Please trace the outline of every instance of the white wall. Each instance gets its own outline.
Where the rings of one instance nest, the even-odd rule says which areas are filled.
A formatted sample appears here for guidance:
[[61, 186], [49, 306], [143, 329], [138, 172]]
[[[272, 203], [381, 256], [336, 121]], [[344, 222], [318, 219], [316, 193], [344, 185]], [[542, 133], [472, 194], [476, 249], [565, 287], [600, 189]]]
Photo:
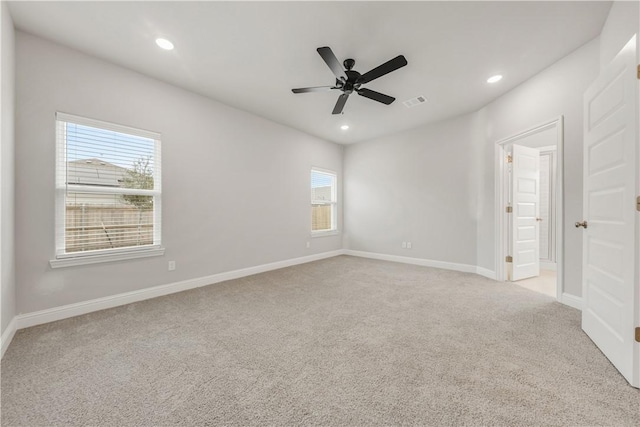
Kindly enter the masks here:
[[1, 106], [0, 165], [0, 261], [1, 305], [0, 333], [4, 333], [15, 314], [16, 291], [15, 287], [14, 234], [14, 151], [15, 147], [14, 134], [14, 109], [15, 102], [14, 71], [15, 61], [14, 40], [15, 34], [12, 20], [5, 2], [2, 2], [0, 7], [1, 33], [1, 44], [0, 48], [1, 64], [0, 76], [1, 86], [0, 90]]
[[582, 217], [582, 162], [583, 94], [592, 81], [597, 77], [599, 68], [598, 40], [595, 39], [488, 105], [480, 113], [485, 117], [486, 123], [484, 162], [488, 166], [482, 179], [485, 204], [478, 226], [478, 262], [481, 267], [494, 269], [495, 222], [494, 213], [494, 145], [496, 141], [521, 132], [562, 115], [564, 120], [564, 234], [565, 292], [574, 296], [581, 296], [582, 232], [572, 225]]
[[[27, 312], [216, 273], [341, 248], [341, 236], [312, 239], [311, 250], [304, 249], [308, 234], [308, 170], [312, 165], [336, 170], [342, 176], [342, 148], [207, 99], [27, 34], [17, 33], [17, 65], [18, 117], [16, 132], [16, 231], [21, 237], [17, 242], [17, 312]], [[495, 269], [494, 182], [494, 142], [563, 114], [565, 122], [565, 292], [580, 296], [581, 233], [575, 234], [571, 225], [582, 213], [582, 93], [596, 76], [599, 65], [607, 63], [638, 28], [638, 2], [614, 2], [599, 42], [594, 40], [474, 114], [345, 148], [345, 248], [479, 266], [490, 271]], [[51, 270], [47, 262], [53, 257], [53, 128], [55, 111], [63, 111], [163, 133], [163, 238], [167, 251], [165, 257], [55, 270]], [[2, 331], [13, 315], [13, 166], [12, 107], [12, 63], [13, 28], [3, 3], [2, 24], [2, 263]], [[166, 272], [166, 260], [177, 260], [177, 271]], [[412, 241], [413, 249], [401, 249], [401, 241]]]
[[[355, 250], [471, 265], [476, 265], [476, 210], [475, 185], [477, 170], [473, 167], [476, 154], [473, 145], [473, 117], [468, 115], [451, 120], [366, 142], [348, 146], [345, 151], [345, 248]], [[402, 241], [410, 241], [413, 249], [401, 249]]]
[[[16, 84], [17, 88], [16, 159], [16, 232], [20, 237], [16, 243], [17, 269], [17, 312], [25, 313], [169, 283], [342, 248], [341, 235], [310, 239], [310, 168], [316, 166], [334, 170], [342, 179], [342, 147], [229, 107], [211, 100], [22, 32], [17, 32]], [[163, 244], [166, 248], [166, 256], [52, 270], [48, 263], [54, 254], [54, 117], [56, 110], [162, 133], [163, 199]], [[167, 260], [176, 260], [177, 271], [167, 272]], [[311, 249], [306, 249], [306, 241], [311, 241]]]
[[[388, 137], [349, 146], [345, 149], [345, 245], [350, 249], [457, 263], [476, 265], [488, 271], [495, 271], [495, 187], [494, 142], [564, 115], [565, 161], [565, 231], [566, 292], [576, 296], [581, 296], [581, 270], [582, 234], [571, 225], [582, 215], [582, 99], [584, 91], [598, 74], [598, 40], [593, 40], [475, 113]], [[401, 241], [412, 241], [414, 249], [408, 250], [400, 248]]]
[[[640, 34], [640, 2], [636, 1], [615, 1], [612, 6], [607, 19], [603, 27], [600, 37], [600, 67], [603, 68], [609, 63], [626, 44], [634, 34]], [[640, 42], [637, 46], [640, 55]]]

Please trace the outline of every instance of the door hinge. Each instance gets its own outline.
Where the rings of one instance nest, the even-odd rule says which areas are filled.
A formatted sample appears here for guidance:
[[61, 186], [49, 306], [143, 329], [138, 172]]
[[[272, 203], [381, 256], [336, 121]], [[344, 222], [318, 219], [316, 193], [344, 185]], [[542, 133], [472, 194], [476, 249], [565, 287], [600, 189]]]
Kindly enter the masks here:
[[509, 263], [513, 261], [512, 258], [512, 256], [508, 255], [505, 257], [505, 261]]
[[639, 211], [640, 211], [640, 196], [638, 196], [636, 200], [636, 210]]
[[511, 155], [507, 155], [506, 162], [508, 163], [512, 163], [513, 160]]
[[637, 68], [637, 76], [639, 80], [640, 78], [640, 65], [638, 65]]
[[636, 327], [635, 330], [635, 340], [640, 343], [640, 327]]
[[506, 213], [512, 213], [513, 209], [512, 206], [507, 206], [505, 210], [506, 210]]

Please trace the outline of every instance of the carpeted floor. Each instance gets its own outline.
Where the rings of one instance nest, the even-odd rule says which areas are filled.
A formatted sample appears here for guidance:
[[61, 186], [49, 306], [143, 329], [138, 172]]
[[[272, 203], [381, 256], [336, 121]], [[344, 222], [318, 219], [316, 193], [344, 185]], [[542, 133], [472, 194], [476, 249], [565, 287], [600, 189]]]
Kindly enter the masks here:
[[19, 331], [2, 361], [2, 426], [79, 425], [113, 426], [178, 425], [310, 425], [345, 426], [398, 425], [472, 425], [529, 426], [640, 425], [640, 391], [630, 387], [580, 329], [580, 312], [555, 302], [552, 298], [512, 285], [495, 282], [477, 275], [344, 256], [279, 270]]

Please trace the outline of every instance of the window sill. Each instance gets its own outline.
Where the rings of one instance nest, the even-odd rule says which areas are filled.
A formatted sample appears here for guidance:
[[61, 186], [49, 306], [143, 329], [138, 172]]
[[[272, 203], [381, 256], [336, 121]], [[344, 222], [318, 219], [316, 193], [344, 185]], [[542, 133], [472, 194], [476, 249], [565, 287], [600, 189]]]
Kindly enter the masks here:
[[318, 237], [322, 237], [335, 236], [340, 234], [340, 231], [336, 230], [333, 230], [329, 231], [319, 231], [313, 232], [312, 230], [311, 237], [313, 238]]
[[125, 260], [158, 256], [164, 255], [165, 249], [162, 247], [156, 247], [147, 249], [124, 252], [111, 253], [107, 254], [85, 255], [81, 255], [73, 257], [61, 258], [50, 260], [50, 264], [51, 268], [60, 268], [92, 264], [118, 261]]

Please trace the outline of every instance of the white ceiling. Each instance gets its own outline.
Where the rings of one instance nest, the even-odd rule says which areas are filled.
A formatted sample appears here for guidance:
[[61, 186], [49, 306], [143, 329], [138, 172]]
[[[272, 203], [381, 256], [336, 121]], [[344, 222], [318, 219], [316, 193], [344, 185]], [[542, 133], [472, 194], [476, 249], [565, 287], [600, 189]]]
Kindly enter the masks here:
[[[55, 41], [244, 110], [331, 141], [353, 143], [400, 131], [476, 110], [540, 71], [598, 35], [610, 8], [609, 2], [272, 2], [10, 2], [10, 10], [17, 28]], [[330, 115], [339, 93], [292, 94], [291, 88], [334, 84], [334, 77], [316, 51], [319, 46], [330, 46], [340, 61], [351, 57], [357, 61], [354, 69], [363, 73], [401, 53], [408, 59], [407, 66], [367, 84], [368, 88], [396, 97], [390, 107], [354, 94], [349, 98], [343, 115]], [[162, 35], [175, 43], [175, 51], [162, 51], [153, 41]], [[401, 102], [422, 95], [429, 99], [427, 103], [408, 109]], [[504, 74], [504, 80], [492, 86], [485, 81], [493, 74]], [[348, 131], [340, 130], [342, 124], [351, 125]]]

